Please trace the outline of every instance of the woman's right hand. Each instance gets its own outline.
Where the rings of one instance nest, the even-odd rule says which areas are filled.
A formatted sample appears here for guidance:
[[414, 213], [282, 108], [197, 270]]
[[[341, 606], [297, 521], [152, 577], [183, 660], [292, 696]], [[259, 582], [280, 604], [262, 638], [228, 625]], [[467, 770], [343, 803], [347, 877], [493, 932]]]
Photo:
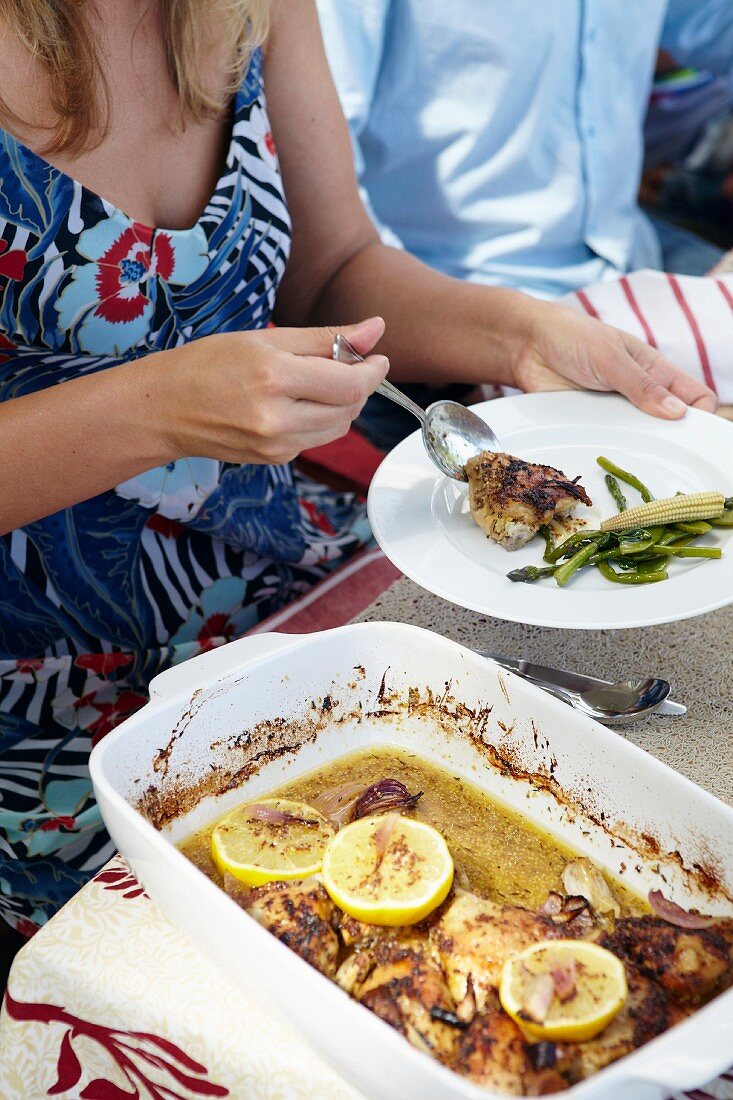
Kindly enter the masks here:
[[384, 332], [384, 322], [378, 317], [338, 328], [366, 359], [358, 365], [337, 363], [331, 356], [335, 331], [328, 328], [277, 328], [221, 334], [194, 341], [159, 358], [163, 408], [162, 429], [174, 457], [201, 456], [237, 463], [282, 464], [291, 460], [302, 451], [325, 444], [345, 434], [369, 397], [386, 375], [390, 363], [383, 355], [367, 355]]

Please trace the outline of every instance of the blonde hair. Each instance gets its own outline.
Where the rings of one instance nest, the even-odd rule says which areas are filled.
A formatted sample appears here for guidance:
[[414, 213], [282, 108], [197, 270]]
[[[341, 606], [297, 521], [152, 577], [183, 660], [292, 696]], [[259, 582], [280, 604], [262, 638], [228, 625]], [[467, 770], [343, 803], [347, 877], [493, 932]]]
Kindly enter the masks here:
[[[46, 152], [68, 151], [74, 154], [99, 145], [107, 130], [109, 118], [108, 91], [93, 28], [81, 10], [85, 0], [2, 0], [2, 22], [30, 52], [47, 75], [51, 107], [55, 116]], [[180, 99], [183, 117], [197, 120], [223, 108], [243, 78], [253, 48], [266, 37], [270, 0], [160, 0], [169, 72]], [[201, 78], [200, 54], [216, 42], [232, 44], [229, 57], [219, 89], [206, 88]], [[2, 112], [28, 125], [2, 103]]]

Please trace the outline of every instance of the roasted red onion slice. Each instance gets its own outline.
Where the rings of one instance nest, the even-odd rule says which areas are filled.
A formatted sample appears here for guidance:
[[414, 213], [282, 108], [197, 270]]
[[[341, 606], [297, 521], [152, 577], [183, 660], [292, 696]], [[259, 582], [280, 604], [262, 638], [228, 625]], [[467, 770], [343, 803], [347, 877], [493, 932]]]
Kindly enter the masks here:
[[404, 812], [413, 809], [416, 805], [423, 793], [410, 794], [404, 784], [395, 779], [385, 778], [369, 786], [356, 800], [353, 811], [353, 820], [377, 813], [388, 811]]
[[380, 867], [383, 859], [388, 847], [396, 825], [399, 819], [399, 812], [394, 812], [387, 815], [379, 826], [374, 835], [374, 840], [377, 854], [376, 869]]
[[569, 963], [554, 967], [551, 972], [555, 994], [560, 1002], [564, 1003], [572, 998], [576, 992], [576, 969], [575, 960], [571, 959]]
[[554, 917], [562, 912], [564, 900], [564, 896], [552, 890], [548, 895], [547, 899], [541, 904], [536, 912], [540, 915]]
[[544, 1023], [549, 1013], [555, 993], [555, 983], [553, 975], [546, 973], [532, 974], [525, 984], [522, 1012], [528, 1019], [540, 1024]]
[[707, 928], [714, 923], [714, 918], [687, 911], [664, 896], [660, 890], [651, 890], [648, 895], [649, 903], [654, 913], [667, 922], [678, 927], [691, 930]]
[[340, 787], [331, 788], [312, 799], [312, 805], [317, 809], [334, 824], [339, 826], [349, 820], [354, 805], [360, 794], [364, 790], [362, 782], [353, 781]]
[[261, 804], [254, 804], [248, 807], [248, 812], [250, 817], [255, 820], [274, 825], [291, 824], [296, 823], [308, 826], [317, 826], [322, 823], [315, 819], [305, 818]]

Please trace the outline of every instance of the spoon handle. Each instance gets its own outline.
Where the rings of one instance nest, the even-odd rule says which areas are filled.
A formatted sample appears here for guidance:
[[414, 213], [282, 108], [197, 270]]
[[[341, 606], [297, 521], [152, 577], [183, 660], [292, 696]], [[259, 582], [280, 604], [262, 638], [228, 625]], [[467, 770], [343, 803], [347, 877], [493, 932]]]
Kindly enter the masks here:
[[[424, 410], [390, 382], [385, 380], [378, 385], [376, 392], [391, 400], [412, 414], [424, 425], [426, 421]], [[353, 348], [344, 336], [338, 334], [335, 338], [333, 344], [333, 359], [340, 362], [349, 363], [356, 363], [364, 361], [363, 357]]]

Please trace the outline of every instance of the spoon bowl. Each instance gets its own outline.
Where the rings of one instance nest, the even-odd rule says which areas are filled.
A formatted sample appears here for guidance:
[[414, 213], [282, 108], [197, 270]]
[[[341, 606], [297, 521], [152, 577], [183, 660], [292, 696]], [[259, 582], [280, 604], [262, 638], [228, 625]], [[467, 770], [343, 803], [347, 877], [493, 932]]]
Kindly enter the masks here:
[[430, 405], [425, 412], [422, 424], [422, 436], [427, 453], [435, 465], [446, 475], [457, 480], [468, 481], [464, 466], [470, 458], [485, 451], [498, 452], [502, 450], [499, 440], [487, 423], [464, 405], [450, 400], [441, 400]]
[[574, 705], [588, 715], [606, 724], [620, 724], [637, 720], [647, 714], [656, 711], [669, 695], [670, 687], [668, 681], [658, 678], [648, 678], [640, 681], [621, 681], [593, 687], [577, 693]]
[[[466, 482], [465, 465], [469, 458], [485, 451], [500, 452], [502, 448], [497, 436], [484, 420], [465, 406], [457, 402], [446, 400], [437, 401], [424, 410], [390, 382], [384, 381], [378, 386], [376, 392], [386, 397], [413, 414], [421, 424], [423, 442], [428, 456], [437, 468], [448, 477]], [[333, 360], [346, 363], [363, 362], [363, 357], [353, 348], [345, 337], [340, 334], [333, 339]]]

